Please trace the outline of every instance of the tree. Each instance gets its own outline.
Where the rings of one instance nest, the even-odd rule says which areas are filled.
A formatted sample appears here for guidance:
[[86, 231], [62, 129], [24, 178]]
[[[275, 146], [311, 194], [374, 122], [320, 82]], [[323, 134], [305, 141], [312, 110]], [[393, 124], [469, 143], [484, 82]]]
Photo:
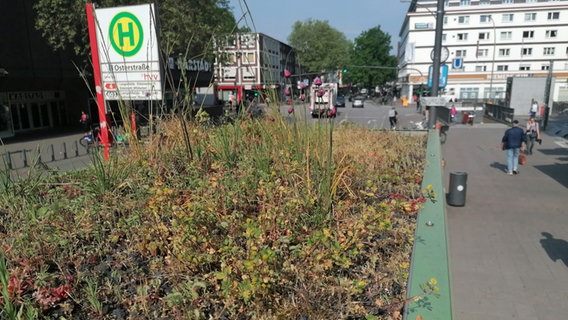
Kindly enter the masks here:
[[[161, 34], [162, 51], [167, 55], [181, 53], [192, 59], [204, 57], [211, 52], [210, 42], [213, 35], [229, 33], [236, 27], [236, 21], [230, 9], [228, 0], [159, 0], [157, 9]], [[54, 50], [73, 49], [76, 54], [87, 61], [90, 53], [85, 7], [86, 0], [37, 0], [34, 6], [36, 17], [35, 25]], [[98, 7], [110, 7], [139, 4], [141, 1], [131, 0], [101, 0], [92, 2]]]
[[381, 31], [380, 26], [377, 26], [361, 33], [354, 41], [351, 53], [351, 64], [355, 66], [368, 66], [383, 67], [386, 69], [358, 67], [353, 67], [349, 68], [348, 77], [354, 83], [367, 87], [383, 84], [396, 79], [397, 72], [396, 71], [397, 61], [396, 57], [390, 55], [391, 45], [391, 36]]
[[352, 43], [340, 32], [331, 27], [327, 21], [322, 21], [309, 19], [304, 22], [297, 21], [294, 23], [292, 31], [288, 38], [289, 43], [296, 51], [299, 63], [308, 68], [308, 72], [332, 71], [340, 69], [349, 62], [349, 51]]

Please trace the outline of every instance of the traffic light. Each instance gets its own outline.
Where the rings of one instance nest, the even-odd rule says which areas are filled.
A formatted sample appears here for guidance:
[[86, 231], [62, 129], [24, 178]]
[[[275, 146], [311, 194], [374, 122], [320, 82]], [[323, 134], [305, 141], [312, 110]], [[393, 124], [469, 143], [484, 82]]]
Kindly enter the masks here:
[[258, 97], [258, 93], [256, 90], [254, 93], [255, 98], [256, 97]]
[[348, 71], [349, 70], [345, 67], [345, 69], [344, 67], [342, 71], [344, 72], [342, 73], [347, 73]]

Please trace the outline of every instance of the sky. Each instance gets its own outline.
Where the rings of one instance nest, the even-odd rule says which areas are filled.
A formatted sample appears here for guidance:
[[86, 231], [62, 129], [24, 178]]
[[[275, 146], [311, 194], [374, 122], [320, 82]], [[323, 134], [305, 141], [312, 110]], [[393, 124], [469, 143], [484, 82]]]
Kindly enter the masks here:
[[297, 21], [305, 21], [309, 19], [327, 21], [331, 27], [343, 33], [349, 40], [353, 40], [366, 30], [379, 26], [381, 30], [391, 36], [391, 46], [396, 52], [396, 45], [399, 39], [398, 34], [410, 3], [397, 0], [230, 0], [230, 4], [237, 20], [241, 18], [246, 10], [245, 2], [252, 15], [246, 15], [239, 25], [249, 26], [252, 31], [263, 33], [284, 43], [288, 43], [287, 39], [292, 30], [293, 24]]

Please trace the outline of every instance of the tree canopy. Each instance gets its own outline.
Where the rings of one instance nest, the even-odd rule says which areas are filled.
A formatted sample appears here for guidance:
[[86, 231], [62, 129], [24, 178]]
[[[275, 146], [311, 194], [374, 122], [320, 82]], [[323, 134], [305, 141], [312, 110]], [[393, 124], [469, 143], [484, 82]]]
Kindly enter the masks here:
[[349, 67], [346, 76], [353, 83], [365, 86], [374, 86], [379, 84], [383, 84], [396, 78], [396, 71], [397, 61], [396, 57], [390, 55], [391, 45], [391, 36], [381, 31], [380, 26], [377, 26], [361, 33], [354, 41], [350, 56], [351, 59], [350, 64], [357, 67]]
[[[160, 28], [162, 49], [168, 55], [176, 53], [187, 54], [187, 58], [199, 58], [210, 52], [210, 43], [212, 36], [232, 32], [236, 25], [235, 19], [230, 9], [228, 0], [165, 0], [156, 2]], [[88, 31], [86, 17], [85, 0], [36, 0], [34, 7], [36, 14], [35, 26], [41, 33], [54, 50], [61, 50], [72, 49], [79, 56], [87, 60], [89, 53]], [[100, 0], [92, 2], [99, 8], [141, 4], [139, 0]]]
[[292, 31], [288, 38], [289, 43], [296, 51], [300, 64], [307, 68], [309, 72], [316, 72], [338, 70], [348, 63], [349, 59], [349, 51], [352, 43], [339, 31], [331, 27], [327, 21], [309, 19], [303, 22], [298, 21], [294, 23]]

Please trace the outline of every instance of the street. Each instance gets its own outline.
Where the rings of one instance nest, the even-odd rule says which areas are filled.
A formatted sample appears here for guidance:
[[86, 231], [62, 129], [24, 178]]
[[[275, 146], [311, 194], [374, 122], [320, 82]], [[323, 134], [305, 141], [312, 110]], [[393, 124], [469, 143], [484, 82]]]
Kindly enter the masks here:
[[[346, 101], [346, 108], [337, 108], [337, 116], [334, 120], [339, 124], [349, 121], [364, 126], [375, 129], [390, 129], [388, 111], [392, 108], [392, 104], [388, 104], [384, 105], [379, 103], [372, 99], [366, 99], [363, 108], [352, 108], [352, 102]], [[406, 108], [401, 107], [399, 103], [395, 102], [399, 118], [397, 129], [402, 130], [413, 130], [415, 127], [414, 123], [424, 120], [424, 116], [416, 111], [415, 106], [410, 106]], [[312, 119], [310, 112], [308, 103], [296, 104], [293, 107], [294, 113], [289, 115], [288, 111], [293, 105], [282, 105], [279, 110], [283, 117], [296, 117], [296, 119]], [[316, 118], [311, 121], [319, 120]]]

